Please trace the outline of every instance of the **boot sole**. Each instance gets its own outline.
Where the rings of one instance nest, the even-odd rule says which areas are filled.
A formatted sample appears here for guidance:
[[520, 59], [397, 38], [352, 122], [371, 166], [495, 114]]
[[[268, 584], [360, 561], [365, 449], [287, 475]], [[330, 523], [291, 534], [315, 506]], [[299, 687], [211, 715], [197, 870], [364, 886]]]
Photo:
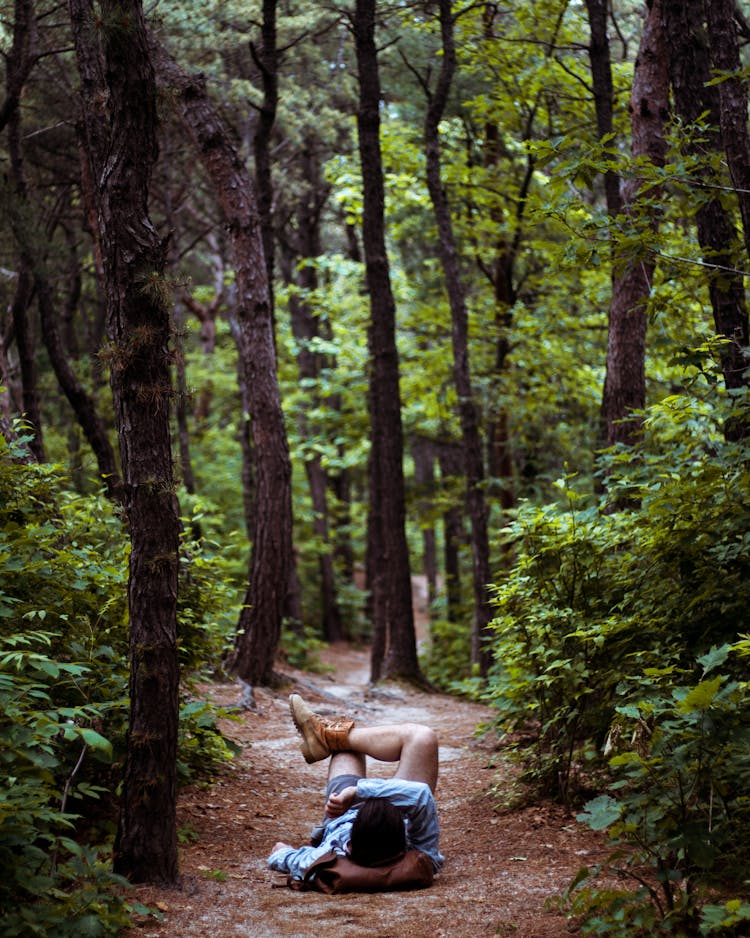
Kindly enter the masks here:
[[304, 725], [298, 718], [295, 709], [293, 699], [300, 695], [290, 695], [289, 706], [292, 719], [295, 727], [302, 738], [300, 750], [305, 760], [308, 764], [312, 764], [327, 757], [330, 753], [321, 746], [321, 755], [317, 756], [314, 755], [305, 731]]

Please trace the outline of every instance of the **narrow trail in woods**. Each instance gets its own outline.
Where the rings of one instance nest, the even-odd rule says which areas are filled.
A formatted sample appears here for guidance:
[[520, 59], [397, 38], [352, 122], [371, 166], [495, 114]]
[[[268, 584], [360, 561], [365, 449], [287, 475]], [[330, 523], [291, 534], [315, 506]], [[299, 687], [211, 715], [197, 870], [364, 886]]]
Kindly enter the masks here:
[[[323, 675], [283, 669], [291, 683], [280, 691], [256, 690], [258, 709], [223, 727], [245, 748], [212, 787], [183, 790], [178, 805], [178, 828], [190, 832], [195, 841], [180, 847], [181, 882], [178, 888], [136, 887], [134, 897], [163, 912], [162, 922], [149, 917], [127, 933], [130, 938], [180, 938], [184, 936], [296, 938], [318, 935], [339, 938], [473, 938], [487, 935], [520, 938], [553, 938], [571, 933], [564, 916], [545, 909], [545, 899], [562, 891], [580, 867], [598, 861], [604, 854], [602, 840], [581, 827], [561, 806], [549, 803], [498, 814], [489, 787], [511, 779], [512, 771], [490, 740], [476, 740], [474, 729], [489, 716], [486, 707], [439, 694], [429, 694], [394, 684], [368, 688], [369, 661], [367, 652], [344, 645], [325, 649], [320, 659], [330, 670]], [[324, 714], [350, 713], [361, 722], [419, 721], [439, 732], [441, 769], [437, 792], [445, 866], [432, 888], [417, 892], [331, 897], [272, 887], [284, 882], [284, 877], [267, 869], [266, 858], [277, 839], [302, 845], [321, 812], [327, 762], [307, 766], [298, 751], [299, 739], [290, 720], [287, 701], [289, 692], [299, 691]], [[229, 683], [208, 686], [205, 691], [220, 704], [229, 705], [238, 698], [237, 686]], [[389, 776], [391, 767], [370, 760], [370, 775]]]

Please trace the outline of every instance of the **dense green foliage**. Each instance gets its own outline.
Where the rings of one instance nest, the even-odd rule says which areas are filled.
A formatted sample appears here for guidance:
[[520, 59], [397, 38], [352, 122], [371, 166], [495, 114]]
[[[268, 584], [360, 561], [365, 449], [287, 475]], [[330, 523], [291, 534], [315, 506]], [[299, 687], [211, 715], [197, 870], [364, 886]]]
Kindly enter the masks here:
[[[114, 797], [121, 773], [127, 721], [127, 619], [126, 614], [127, 540], [116, 512], [103, 496], [76, 495], [56, 467], [24, 463], [25, 439], [22, 432], [13, 444], [0, 437], [0, 775], [0, 930], [5, 935], [113, 935], [129, 920], [124, 881], [108, 872], [115, 806]], [[180, 649], [186, 680], [208, 665], [216, 666], [225, 635], [211, 623], [213, 615], [226, 609], [233, 592], [222, 561], [193, 546], [183, 557], [180, 610]], [[186, 683], [180, 726], [180, 768], [183, 781], [208, 776], [232, 756], [233, 744], [217, 729], [217, 713], [203, 701], [193, 698]]]
[[579, 818], [596, 829], [606, 829], [617, 847], [608, 865], [641, 884], [638, 892], [601, 890], [591, 883], [597, 871], [582, 870], [571, 906], [593, 934], [682, 934], [694, 924], [711, 888], [724, 881], [740, 884], [750, 876], [750, 750], [746, 631], [750, 605], [747, 546], [750, 529], [750, 475], [745, 444], [726, 443], [718, 415], [745, 409], [742, 399], [705, 406], [687, 395], [668, 399], [648, 410], [646, 444], [640, 454], [612, 453], [602, 462], [611, 483], [607, 498], [628, 496], [633, 508], [614, 513], [574, 489], [575, 478], [561, 481], [567, 504], [554, 507], [522, 506], [506, 533], [518, 555], [512, 573], [497, 589], [496, 664], [486, 695], [498, 710], [498, 727], [513, 734], [526, 779], [576, 805], [596, 787], [606, 791], [589, 802]]
[[[690, 181], [700, 157], [685, 143], [704, 139], [706, 126], [669, 125], [667, 165], [657, 168], [629, 159], [627, 101], [642, 23], [642, 2], [611, 2], [614, 135], [599, 140], [591, 82], [586, 5], [578, 0], [525, 0], [511, 4], [455, 4], [459, 69], [440, 130], [444, 185], [451, 205], [468, 312], [473, 391], [487, 458], [486, 480], [496, 606], [493, 670], [484, 682], [471, 666], [471, 557], [462, 473], [442, 465], [436, 452], [462, 446], [451, 350], [452, 324], [425, 177], [423, 122], [441, 48], [434, 4], [378, 3], [388, 250], [397, 311], [409, 544], [414, 574], [427, 573], [424, 534], [434, 534], [438, 558], [447, 555], [449, 513], [458, 510], [456, 604], [449, 606], [441, 560], [422, 657], [424, 671], [438, 686], [482, 695], [497, 711], [493, 729], [515, 745], [527, 796], [551, 792], [613, 838], [612, 862], [625, 876], [623, 891], [598, 887], [593, 869], [583, 871], [567, 899], [593, 934], [740, 934], [749, 918], [747, 625], [750, 600], [750, 480], [745, 443], [726, 442], [726, 421], [745, 410], [744, 398], [722, 393], [705, 264], [694, 230], [695, 213], [707, 195]], [[128, 538], [117, 512], [101, 493], [96, 465], [41, 343], [34, 352], [47, 462], [28, 464], [22, 425], [0, 439], [0, 904], [3, 933], [93, 934], [116, 931], [128, 913], [105, 866], [126, 736]], [[293, 666], [313, 666], [322, 631], [321, 558], [334, 556], [336, 601], [350, 639], [367, 641], [370, 627], [362, 575], [367, 550], [368, 318], [360, 231], [363, 185], [357, 156], [355, 60], [348, 13], [350, 5], [278, 3], [279, 103], [273, 138], [276, 350], [293, 469], [294, 543], [302, 620], [284, 624], [280, 658]], [[174, 358], [185, 366], [184, 421], [187, 454], [175, 452], [183, 527], [179, 597], [179, 647], [183, 681], [179, 766], [182, 781], [213, 770], [232, 754], [211, 710], [195, 693], [195, 680], [219, 673], [238, 615], [250, 554], [246, 528], [253, 486], [244, 479], [241, 442], [249, 425], [237, 385], [237, 351], [232, 332], [234, 273], [213, 196], [165, 92], [160, 96], [160, 160], [149, 209], [160, 230], [169, 231], [175, 305]], [[38, 0], [38, 58], [23, 88], [18, 138], [26, 180], [23, 209], [39, 228], [31, 246], [49, 277], [68, 359], [115, 439], [96, 252], [80, 174], [76, 74], [62, 7]], [[192, 4], [161, 0], [148, 8], [151, 26], [182, 66], [203, 72], [243, 158], [249, 163], [264, 85], [257, 58], [263, 4], [252, 0]], [[644, 439], [639, 450], [598, 451], [614, 246], [621, 255], [658, 260], [649, 294]], [[7, 210], [0, 215], [1, 418], [24, 410], [11, 315], [21, 263]], [[650, 186], [640, 216], [608, 218], [601, 175], [614, 167], [624, 180], [635, 173]], [[328, 537], [322, 536], [306, 470], [318, 459], [326, 474]], [[738, 229], [742, 222], [723, 162], [711, 169]], [[0, 2], [0, 47], [10, 54], [15, 4]], [[416, 443], [432, 446], [432, 481], [417, 478]], [[295, 332], [291, 315], [301, 302], [315, 327], [309, 339]], [[18, 196], [4, 171], [0, 202], [7, 209]], [[315, 375], [300, 378], [302, 355], [317, 355]], [[502, 460], [491, 459], [489, 440], [500, 425]], [[28, 303], [31, 332], [41, 334], [35, 305]], [[0, 156], [10, 166], [10, 132]]]

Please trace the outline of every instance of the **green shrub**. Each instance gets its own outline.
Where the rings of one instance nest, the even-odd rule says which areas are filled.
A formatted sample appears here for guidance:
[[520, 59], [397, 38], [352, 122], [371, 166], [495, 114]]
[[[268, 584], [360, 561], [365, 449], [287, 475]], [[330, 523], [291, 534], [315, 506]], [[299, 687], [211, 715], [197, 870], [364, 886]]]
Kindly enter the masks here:
[[80, 771], [85, 759], [109, 761], [112, 751], [111, 743], [96, 729], [121, 702], [92, 701], [73, 706], [59, 703], [69, 684], [89, 678], [87, 666], [73, 662], [56, 662], [47, 653], [53, 637], [41, 631], [0, 639], [0, 879], [0, 932], [4, 935], [42, 935], [114, 934], [128, 919], [126, 905], [112, 887], [122, 885], [122, 880], [107, 873], [96, 851], [77, 842], [76, 824], [80, 817], [73, 808], [100, 796], [102, 789], [88, 781]]
[[[608, 792], [590, 801], [578, 818], [595, 830], [606, 830], [616, 849], [604, 869], [617, 872], [639, 885], [636, 893], [613, 895], [588, 884], [597, 871], [583, 871], [575, 885], [587, 882], [587, 890], [575, 897], [573, 910], [584, 915], [584, 932], [598, 934], [680, 934], [694, 929], [710, 889], [731, 888], [731, 884], [750, 877], [750, 684], [723, 672], [730, 656], [748, 644], [742, 641], [734, 649], [727, 645], [714, 649], [699, 660], [699, 680], [674, 665], [650, 670], [619, 687], [623, 702], [617, 709], [621, 731], [617, 738], [628, 743], [609, 760], [613, 776]], [[615, 923], [634, 928], [632, 917], [619, 914], [626, 907], [651, 920], [651, 931], [622, 931]], [[711, 921], [719, 929], [731, 910], [719, 917], [714, 906], [705, 916], [701, 932], [708, 935]], [[733, 911], [737, 922], [743, 914], [741, 902]], [[609, 907], [609, 913], [602, 921], [601, 912]]]
[[[685, 668], [713, 646], [734, 642], [750, 616], [750, 473], [745, 444], [727, 443], [721, 435], [720, 411], [707, 416], [687, 398], [671, 398], [648, 411], [646, 446], [637, 454], [616, 451], [607, 457], [608, 500], [597, 506], [575, 492], [570, 479], [559, 484], [566, 503], [542, 508], [522, 504], [509, 530], [518, 557], [510, 576], [496, 588], [495, 664], [484, 696], [498, 709], [498, 731], [521, 731], [532, 744], [524, 748], [528, 778], [568, 800], [575, 796], [576, 782], [601, 765], [600, 751], [614, 717], [621, 681], [666, 661]], [[610, 512], [610, 499], [627, 499], [630, 510]]]
[[[56, 467], [25, 463], [22, 440], [8, 443], [0, 434], [0, 932], [4, 935], [114, 935], [128, 920], [128, 902], [121, 897], [123, 881], [107, 871], [108, 849], [114, 830], [114, 795], [121, 776], [128, 719], [128, 631], [127, 613], [128, 539], [117, 510], [100, 494], [87, 497], [71, 491]], [[224, 553], [208, 541], [185, 543], [181, 558], [178, 639], [184, 678], [218, 665], [236, 589]], [[179, 768], [181, 780], [207, 777], [232, 756], [235, 746], [220, 733], [216, 713], [203, 701], [186, 700], [181, 708]]]
[[445, 619], [430, 619], [430, 635], [426, 647], [420, 650], [421, 663], [425, 676], [440, 689], [466, 692], [465, 682], [472, 675], [471, 652], [471, 636], [470, 629], [465, 621], [455, 622]]

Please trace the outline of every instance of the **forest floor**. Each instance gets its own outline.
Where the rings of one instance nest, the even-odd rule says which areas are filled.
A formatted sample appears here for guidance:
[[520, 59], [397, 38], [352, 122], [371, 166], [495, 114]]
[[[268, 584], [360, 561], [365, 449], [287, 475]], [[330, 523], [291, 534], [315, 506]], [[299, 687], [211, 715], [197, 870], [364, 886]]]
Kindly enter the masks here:
[[[280, 691], [256, 690], [258, 708], [222, 725], [226, 732], [243, 746], [243, 751], [210, 787], [184, 789], [178, 803], [178, 826], [191, 840], [180, 848], [181, 881], [177, 888], [135, 887], [132, 897], [163, 913], [161, 922], [150, 916], [126, 933], [131, 938], [184, 938], [203, 935], [218, 938], [308, 938], [315, 935], [345, 938], [475, 938], [479, 936], [512, 936], [516, 938], [558, 938], [576, 932], [563, 915], [545, 902], [563, 891], [579, 868], [599, 861], [605, 854], [604, 840], [581, 826], [562, 806], [551, 802], [506, 810], [497, 807], [501, 796], [489, 794], [513, 784], [514, 770], [499, 751], [491, 733], [483, 739], [475, 735], [476, 726], [490, 718], [489, 708], [442, 694], [430, 694], [397, 684], [369, 687], [369, 657], [366, 651], [343, 645], [329, 647], [319, 656], [327, 671], [313, 674], [284, 667], [290, 683]], [[286, 878], [267, 869], [266, 858], [277, 840], [303, 845], [321, 814], [327, 762], [307, 765], [298, 751], [299, 739], [289, 716], [288, 693], [297, 691], [327, 716], [350, 712], [359, 722], [418, 721], [433, 727], [440, 736], [440, 777], [436, 794], [441, 821], [441, 848], [447, 862], [431, 889], [406, 893], [330, 896], [278, 888]], [[205, 693], [221, 705], [229, 706], [238, 699], [237, 685], [228, 683], [206, 686]], [[393, 767], [369, 760], [369, 774], [388, 777]]]

